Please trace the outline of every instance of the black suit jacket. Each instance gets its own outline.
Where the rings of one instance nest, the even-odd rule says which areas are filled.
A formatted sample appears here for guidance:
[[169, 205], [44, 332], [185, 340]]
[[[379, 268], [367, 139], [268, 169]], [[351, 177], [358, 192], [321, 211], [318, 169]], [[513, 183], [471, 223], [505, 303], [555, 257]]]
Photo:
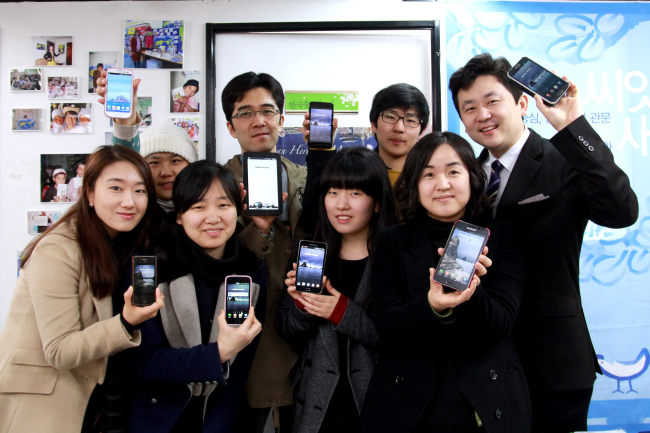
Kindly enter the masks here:
[[[526, 263], [526, 292], [515, 331], [515, 341], [531, 387], [552, 390], [564, 390], [592, 388], [596, 372], [600, 372], [582, 308], [579, 284], [579, 258], [583, 235], [588, 219], [602, 226], [618, 228], [634, 224], [638, 215], [638, 203], [627, 176], [614, 162], [612, 153], [584, 117], [580, 117], [553, 137], [550, 141], [542, 138], [532, 130], [516, 162], [496, 211], [496, 218], [517, 221], [522, 234]], [[479, 163], [487, 157], [487, 150], [479, 156]]]
[[[439, 257], [432, 244], [424, 216], [412, 221], [385, 229], [381, 234], [376, 249], [371, 278], [371, 308], [382, 344], [380, 357], [369, 387], [362, 412], [362, 432], [404, 433], [413, 431], [427, 411], [438, 409], [430, 406], [432, 401], [443, 398], [440, 381], [454, 381], [462, 396], [478, 413], [488, 432], [511, 432], [524, 433], [530, 429], [530, 410], [527, 386], [511, 338], [511, 334], [524, 288], [521, 254], [514, 240], [498, 227], [493, 227], [488, 246], [494, 263], [470, 300], [454, 309], [450, 317], [442, 318], [434, 313], [427, 300], [430, 267], [436, 267]], [[441, 237], [436, 244], [443, 247], [447, 237]]]

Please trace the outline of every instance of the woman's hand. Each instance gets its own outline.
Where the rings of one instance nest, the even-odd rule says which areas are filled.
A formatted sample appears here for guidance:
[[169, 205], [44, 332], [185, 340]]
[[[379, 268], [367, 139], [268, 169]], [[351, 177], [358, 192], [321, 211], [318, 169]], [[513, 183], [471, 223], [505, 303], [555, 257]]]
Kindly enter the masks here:
[[285, 280], [285, 284], [287, 287], [287, 293], [295, 300], [299, 300], [302, 304], [301, 297], [301, 293], [297, 291], [295, 286], [296, 280], [296, 273], [297, 265], [294, 261], [293, 265], [293, 269], [287, 272], [287, 277]]
[[[309, 142], [310, 124], [310, 120], [309, 111], [307, 111], [304, 116], [305, 118], [302, 124], [302, 130], [304, 142], [308, 144]], [[332, 123], [332, 143], [334, 142], [334, 138], [335, 132], [338, 127], [338, 118], [333, 118]]]
[[260, 333], [262, 329], [261, 323], [255, 318], [254, 309], [251, 305], [248, 316], [244, 322], [237, 327], [228, 325], [225, 318], [225, 310], [221, 311], [217, 318], [218, 326], [218, 334], [217, 341], [220, 359], [223, 364], [236, 356], [239, 352], [252, 342], [256, 335]]
[[158, 288], [156, 288], [156, 300], [152, 305], [141, 307], [132, 305], [133, 286], [130, 286], [124, 294], [124, 305], [122, 314], [127, 323], [135, 326], [156, 316], [158, 310], [164, 306], [164, 297]]
[[327, 319], [331, 316], [336, 306], [341, 295], [341, 293], [334, 289], [327, 277], [323, 277], [323, 285], [330, 294], [331, 296], [320, 294], [302, 292], [300, 293], [301, 299], [300, 299], [304, 306], [305, 311], [315, 316]]
[[455, 307], [469, 300], [473, 294], [480, 281], [479, 277], [476, 275], [473, 276], [468, 289], [461, 291], [454, 290], [450, 292], [445, 292], [442, 285], [434, 280], [435, 268], [430, 268], [430, 289], [427, 294], [427, 297], [430, 305], [437, 313], [442, 314], [447, 310]]
[[[268, 234], [274, 221], [277, 217], [272, 215], [263, 216], [259, 215], [258, 216], [254, 216], [246, 215], [253, 223], [257, 231], [258, 231], [264, 234]], [[240, 182], [239, 186], [241, 198], [243, 202], [247, 192], [244, 188], [244, 184]], [[285, 203], [288, 196], [288, 192], [282, 192], [282, 202]], [[242, 214], [243, 212], [244, 214], [247, 208], [245, 204], [243, 204]]]

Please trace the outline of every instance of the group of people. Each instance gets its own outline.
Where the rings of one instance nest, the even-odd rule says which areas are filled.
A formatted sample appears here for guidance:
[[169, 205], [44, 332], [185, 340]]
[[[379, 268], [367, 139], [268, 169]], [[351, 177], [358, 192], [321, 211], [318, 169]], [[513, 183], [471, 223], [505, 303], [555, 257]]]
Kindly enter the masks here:
[[[374, 97], [369, 119], [379, 148], [309, 149], [305, 168], [282, 157], [281, 178], [284, 204], [281, 216], [247, 216], [243, 205], [242, 154], [223, 164], [199, 160], [195, 145], [183, 130], [170, 124], [138, 134], [138, 116], [114, 122], [114, 146], [100, 147], [88, 159], [80, 199], [63, 218], [26, 248], [7, 323], [0, 337], [0, 431], [262, 432], [271, 412], [279, 432], [567, 432], [586, 429], [587, 411], [598, 366], [580, 301], [577, 260], [587, 220], [609, 227], [625, 227], [637, 221], [638, 203], [627, 176], [614, 162], [612, 153], [584, 118], [574, 83], [557, 106], [547, 107], [535, 96], [536, 106], [559, 133], [547, 141], [523, 124], [530, 99], [507, 80], [508, 60], [481, 53], [455, 72], [448, 83], [454, 104], [470, 137], [485, 149], [476, 159], [469, 142], [451, 131], [426, 133], [430, 113], [426, 99], [418, 89], [402, 82], [380, 90]], [[284, 91], [270, 74], [249, 72], [231, 79], [221, 94], [228, 130], [244, 152], [274, 152], [283, 123]], [[433, 280], [434, 272], [453, 224], [457, 219], [491, 229], [467, 291], [449, 290]], [[322, 294], [296, 290], [296, 242], [303, 239], [321, 240], [328, 244]], [[158, 286], [155, 304], [138, 308], [131, 304], [130, 256], [154, 253], [158, 258]], [[251, 304], [247, 319], [237, 328], [225, 323], [224, 277], [235, 274], [252, 277]], [[99, 78], [98, 94], [103, 97], [105, 78]]]
[[[11, 81], [11, 88], [14, 90], [41, 90], [41, 75], [37, 73], [31, 74], [21, 74], [17, 76], [12, 76]], [[12, 71], [12, 75], [14, 74]]]
[[50, 131], [53, 133], [88, 133], [92, 132], [91, 110], [88, 108], [81, 108], [73, 104], [64, 106], [61, 108], [57, 108], [53, 103], [53, 108], [51, 112], [51, 117], [52, 121], [50, 127]]
[[75, 98], [79, 96], [78, 83], [77, 79], [74, 77], [48, 77], [48, 99], [67, 98]]
[[61, 167], [57, 167], [51, 170], [51, 182], [49, 182], [42, 188], [41, 199], [44, 202], [77, 202], [81, 194], [86, 161], [82, 160], [76, 163], [74, 168], [76, 175], [66, 185], [67, 173], [65, 169]]

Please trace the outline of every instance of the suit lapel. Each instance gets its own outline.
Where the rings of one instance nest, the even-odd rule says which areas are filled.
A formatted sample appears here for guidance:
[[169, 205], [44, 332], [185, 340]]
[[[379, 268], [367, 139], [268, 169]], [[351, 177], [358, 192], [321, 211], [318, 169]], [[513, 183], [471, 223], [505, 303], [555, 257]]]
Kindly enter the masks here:
[[100, 299], [98, 299], [93, 296], [93, 301], [95, 308], [97, 312], [98, 320], [101, 321], [106, 320], [112, 317], [113, 315], [112, 296], [106, 296]]
[[170, 301], [174, 306], [175, 318], [188, 346], [192, 347], [202, 342], [197, 300], [194, 284], [193, 276], [188, 274], [171, 282], [169, 287], [170, 295]]
[[429, 268], [438, 266], [434, 262], [434, 258], [438, 253], [434, 254], [429, 233], [423, 220], [419, 220], [411, 226], [410, 232], [408, 235], [408, 243], [406, 246], [406, 252], [404, 256], [404, 263], [406, 270], [406, 277], [410, 282], [408, 287], [418, 287], [422, 285], [425, 280], [428, 284], [429, 276]]
[[518, 202], [524, 194], [532, 180], [541, 166], [541, 162], [539, 160], [543, 154], [541, 137], [532, 130], [530, 130], [530, 135], [523, 147], [519, 155], [497, 208], [497, 216], [502, 208], [516, 206]]

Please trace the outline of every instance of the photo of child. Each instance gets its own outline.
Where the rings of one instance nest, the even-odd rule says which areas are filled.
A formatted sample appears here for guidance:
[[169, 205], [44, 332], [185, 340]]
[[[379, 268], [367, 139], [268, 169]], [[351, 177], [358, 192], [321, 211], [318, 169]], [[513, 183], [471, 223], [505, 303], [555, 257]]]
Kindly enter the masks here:
[[117, 51], [113, 52], [89, 52], [88, 84], [88, 93], [95, 93], [97, 86], [97, 79], [100, 77], [103, 70], [119, 67], [118, 62], [119, 55]]
[[171, 101], [170, 111], [175, 113], [186, 112], [199, 112], [199, 96], [197, 95], [199, 91], [200, 72], [196, 71], [174, 71], [170, 73]]
[[50, 130], [51, 133], [92, 133], [91, 103], [52, 103], [50, 106], [50, 115], [51, 119]]
[[74, 202], [78, 201], [82, 186], [86, 160], [89, 154], [41, 154], [41, 202]]
[[188, 134], [193, 141], [198, 145], [199, 137], [199, 118], [170, 118], [170, 121], [175, 125], [185, 129]]
[[79, 81], [78, 77], [67, 77], [49, 76], [47, 79], [48, 99], [70, 99], [79, 97]]
[[42, 70], [39, 68], [33, 68], [31, 69], [12, 69], [10, 73], [10, 90], [13, 92], [42, 91]]
[[48, 228], [58, 221], [62, 214], [62, 212], [58, 211], [27, 211], [28, 229], [28, 234], [36, 234], [45, 232]]
[[124, 59], [123, 64], [125, 68], [173, 69], [181, 69], [183, 65], [183, 51], [184, 29], [183, 21], [175, 20], [126, 20], [123, 43], [124, 51]]

